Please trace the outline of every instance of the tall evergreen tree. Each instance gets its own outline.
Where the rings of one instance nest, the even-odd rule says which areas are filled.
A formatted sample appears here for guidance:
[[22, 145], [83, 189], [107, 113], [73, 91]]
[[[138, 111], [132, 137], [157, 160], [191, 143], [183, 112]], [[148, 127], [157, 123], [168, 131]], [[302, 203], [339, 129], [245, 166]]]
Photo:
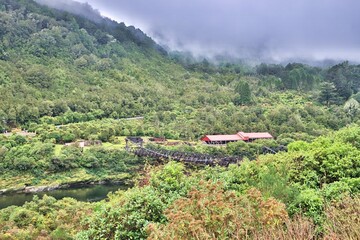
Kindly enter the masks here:
[[328, 106], [331, 104], [337, 103], [339, 99], [336, 89], [333, 83], [325, 82], [321, 85], [321, 89], [319, 98], [319, 102], [326, 104]]
[[243, 81], [239, 81], [236, 86], [235, 89], [236, 93], [240, 94], [239, 95], [235, 100], [235, 104], [241, 105], [242, 104], [247, 104], [251, 102], [251, 90], [250, 86], [247, 82]]

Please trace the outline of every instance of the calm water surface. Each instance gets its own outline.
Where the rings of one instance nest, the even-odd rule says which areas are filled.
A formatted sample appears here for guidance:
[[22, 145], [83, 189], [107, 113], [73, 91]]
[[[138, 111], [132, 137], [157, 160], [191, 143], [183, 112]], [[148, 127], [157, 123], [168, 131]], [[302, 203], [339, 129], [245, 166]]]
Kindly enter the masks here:
[[99, 201], [106, 198], [109, 192], [114, 192], [118, 190], [126, 190], [130, 186], [123, 184], [115, 184], [117, 185], [111, 184], [113, 185], [101, 185], [83, 186], [73, 187], [65, 189], [59, 189], [47, 192], [33, 193], [17, 193], [6, 195], [0, 195], [0, 209], [2, 209], [12, 205], [21, 206], [27, 201], [31, 201], [35, 195], [39, 196], [40, 198], [44, 195], [52, 196], [57, 199], [61, 199], [65, 197], [70, 197], [78, 200], [79, 201], [84, 201], [88, 202]]

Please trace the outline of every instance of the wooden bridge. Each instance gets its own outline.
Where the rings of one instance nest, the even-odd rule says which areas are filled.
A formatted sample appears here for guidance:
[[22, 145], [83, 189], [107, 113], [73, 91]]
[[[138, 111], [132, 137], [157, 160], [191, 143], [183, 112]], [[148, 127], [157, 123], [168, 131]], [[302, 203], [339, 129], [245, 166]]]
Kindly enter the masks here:
[[126, 150], [138, 156], [143, 157], [148, 157], [160, 160], [173, 160], [186, 163], [215, 166], [215, 165], [226, 166], [232, 163], [239, 163], [242, 159], [241, 157], [229, 156], [218, 156], [206, 154], [195, 153], [174, 151], [167, 150], [161, 149], [151, 149], [143, 147], [143, 142], [141, 138], [132, 137], [128, 137], [126, 140]]
[[[141, 157], [148, 157], [160, 160], [173, 160], [181, 162], [194, 164], [216, 166], [214, 165], [227, 166], [230, 164], [236, 164], [242, 161], [243, 157], [239, 156], [225, 156], [205, 154], [197, 153], [185, 152], [173, 151], [162, 149], [155, 149], [145, 148], [143, 145], [143, 139], [139, 137], [126, 137], [126, 145], [125, 149], [129, 152]], [[279, 151], [285, 151], [286, 149], [279, 148], [276, 150], [267, 147], [263, 147], [262, 153], [269, 153], [273, 154]]]

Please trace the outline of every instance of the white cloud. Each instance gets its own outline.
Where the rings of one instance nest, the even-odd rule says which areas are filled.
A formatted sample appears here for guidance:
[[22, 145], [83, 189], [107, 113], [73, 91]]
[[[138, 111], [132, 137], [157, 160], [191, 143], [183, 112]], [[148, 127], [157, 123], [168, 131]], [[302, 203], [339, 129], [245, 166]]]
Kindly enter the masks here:
[[297, 1], [281, 0], [205, 0], [185, 0], [181, 1], [153, 0], [78, 0], [82, 2], [89, 2], [95, 9], [99, 9], [101, 14], [118, 21], [122, 21], [129, 25], [133, 25], [141, 29], [160, 43], [166, 44], [173, 49], [187, 50], [199, 54], [216, 54], [220, 52], [224, 52], [241, 57], [249, 57], [280, 60], [286, 58], [304, 58], [320, 60], [330, 58], [356, 60], [360, 60], [360, 34], [359, 30], [360, 18], [358, 11], [360, 7], [360, 1], [354, 0], [301, 0]]

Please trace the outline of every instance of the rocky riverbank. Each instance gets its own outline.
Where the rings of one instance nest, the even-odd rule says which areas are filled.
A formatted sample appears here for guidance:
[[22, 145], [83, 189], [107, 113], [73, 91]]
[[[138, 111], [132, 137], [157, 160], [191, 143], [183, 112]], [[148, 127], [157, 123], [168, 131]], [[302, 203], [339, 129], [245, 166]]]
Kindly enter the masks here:
[[61, 184], [45, 186], [25, 186], [21, 188], [5, 189], [0, 189], [0, 196], [3, 195], [18, 193], [32, 193], [47, 192], [59, 189], [71, 188], [83, 186], [101, 185], [110, 184], [120, 184], [118, 183], [130, 184], [124, 179], [113, 179], [109, 180], [91, 181], [84, 181], [76, 182]]

